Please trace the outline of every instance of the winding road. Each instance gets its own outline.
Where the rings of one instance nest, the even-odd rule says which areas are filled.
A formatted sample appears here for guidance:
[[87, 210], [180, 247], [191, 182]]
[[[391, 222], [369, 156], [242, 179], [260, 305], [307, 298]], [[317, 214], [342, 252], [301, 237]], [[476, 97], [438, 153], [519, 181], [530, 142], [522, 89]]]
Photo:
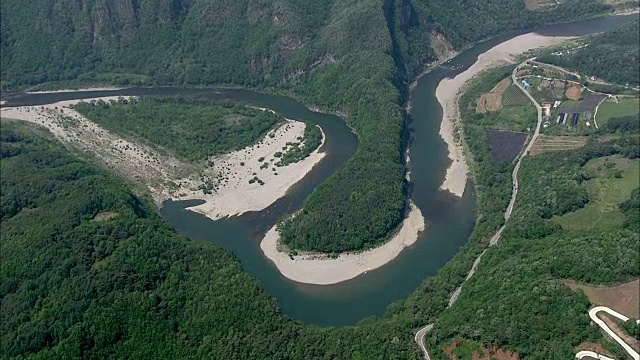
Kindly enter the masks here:
[[[530, 100], [537, 109], [538, 118], [536, 128], [527, 145], [520, 155], [512, 173], [512, 195], [508, 206], [504, 214], [505, 225], [509, 219], [514, 208], [518, 192], [518, 174], [523, 158], [528, 155], [535, 142], [539, 136], [541, 127], [543, 120], [543, 112], [542, 108], [528, 91], [517, 80], [516, 75], [520, 67], [530, 62], [535, 62], [535, 58], [531, 58], [524, 61], [513, 70], [511, 75], [512, 81]], [[617, 335], [604, 321], [597, 317], [598, 312], [605, 312], [623, 321], [629, 321], [627, 317], [607, 307], [601, 306], [593, 307], [589, 312], [590, 318], [608, 334], [612, 338], [623, 347], [628, 354], [635, 360], [640, 360], [640, 355]], [[473, 264], [471, 269], [463, 282], [454, 292], [449, 299], [447, 308], [450, 308], [457, 300], [461, 292], [463, 286], [474, 274], [480, 262], [482, 257], [488, 249], [487, 247], [478, 257]], [[434, 323], [431, 323], [416, 332], [414, 339], [421, 349], [426, 360], [431, 360], [424, 343], [424, 337], [434, 328]], [[576, 359], [591, 358], [605, 360], [616, 360], [591, 351], [581, 351], [576, 354]], [[489, 247], [498, 243], [505, 228], [504, 224], [494, 235], [490, 240]]]
[[[596, 306], [589, 311], [589, 317], [613, 339], [624, 348], [627, 353], [635, 360], [640, 360], [640, 354], [637, 352], [617, 334], [602, 320], [596, 315], [600, 312], [604, 312], [624, 322], [630, 320], [627, 316], [621, 314], [616, 311], [604, 306]], [[591, 357], [596, 359], [609, 360], [615, 360], [608, 357], [589, 351], [581, 351], [576, 354], [576, 358], [581, 359], [585, 357]]]
[[[508, 206], [504, 214], [505, 223], [492, 237], [489, 243], [489, 247], [493, 246], [498, 243], [514, 208], [518, 192], [518, 175], [521, 164], [523, 158], [528, 155], [535, 142], [539, 136], [543, 120], [543, 112], [542, 108], [533, 97], [517, 80], [516, 75], [519, 69], [527, 63], [534, 60], [536, 58], [531, 58], [524, 61], [513, 70], [511, 75], [512, 81], [530, 100], [536, 108], [538, 118], [536, 128], [527, 145], [520, 155], [512, 173], [512, 195]], [[473, 276], [480, 262], [482, 257], [488, 249], [485, 249], [474, 262], [471, 269], [465, 279], [449, 298], [448, 309], [456, 302], [462, 290], [463, 285]], [[415, 335], [414, 339], [421, 349], [426, 360], [431, 360], [424, 343], [424, 336], [430, 332], [435, 324], [431, 323], [419, 330]]]

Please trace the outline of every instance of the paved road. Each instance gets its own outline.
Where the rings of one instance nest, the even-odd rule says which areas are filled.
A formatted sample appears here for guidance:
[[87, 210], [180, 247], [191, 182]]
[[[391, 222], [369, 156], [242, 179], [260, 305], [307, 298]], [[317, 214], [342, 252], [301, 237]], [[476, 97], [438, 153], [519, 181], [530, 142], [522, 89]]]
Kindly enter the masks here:
[[591, 351], [581, 351], [576, 354], [576, 358], [581, 360], [582, 359], [587, 359], [606, 360], [617, 360]]
[[[640, 360], [640, 354], [633, 349], [633, 348], [621, 339], [604, 321], [597, 317], [598, 312], [605, 312], [610, 315], [619, 319], [624, 322], [628, 321], [629, 318], [607, 307], [601, 306], [596, 306], [589, 311], [589, 315], [592, 320], [599, 326], [612, 338], [622, 346], [632, 359], [636, 360]], [[578, 357], [579, 352], [576, 356]], [[609, 359], [605, 357], [604, 359]]]
[[431, 331], [434, 325], [433, 323], [424, 327], [418, 331], [415, 335], [414, 339], [421, 349], [426, 360], [430, 360], [430, 357], [424, 344], [424, 337], [427, 333]]
[[576, 73], [555, 65], [544, 63], [539, 62], [532, 59], [530, 59], [531, 63], [535, 64], [539, 66], [546, 67], [555, 70], [564, 74], [570, 75], [580, 79], [580, 74]]
[[[520, 156], [516, 164], [512, 173], [512, 195], [508, 206], [504, 214], [505, 224], [509, 219], [514, 208], [518, 192], [518, 174], [521, 164], [522, 159], [528, 155], [536, 140], [539, 136], [540, 130], [543, 120], [543, 113], [542, 108], [536, 101], [517, 80], [516, 75], [518, 69], [529, 61], [536, 59], [532, 58], [525, 61], [516, 67], [513, 71], [511, 76], [513, 82], [530, 100], [536, 106], [538, 117], [537, 125], [534, 133], [526, 147]], [[450, 297], [448, 303], [448, 308], [452, 306], [457, 300], [466, 281], [470, 279], [474, 274], [483, 256], [487, 250], [485, 249], [477, 258], [467, 276], [460, 286], [454, 292]], [[424, 336], [430, 332], [435, 324], [429, 324], [418, 331], [415, 336], [414, 339], [422, 350], [426, 360], [431, 360], [424, 343]], [[504, 224], [494, 235], [490, 240], [489, 247], [498, 243], [504, 230]]]

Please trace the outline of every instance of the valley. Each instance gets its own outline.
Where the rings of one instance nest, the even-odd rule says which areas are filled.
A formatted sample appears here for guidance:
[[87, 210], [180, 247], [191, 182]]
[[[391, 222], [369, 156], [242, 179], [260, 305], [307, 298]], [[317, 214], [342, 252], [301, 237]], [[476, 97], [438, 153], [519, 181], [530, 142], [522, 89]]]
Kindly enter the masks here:
[[[14, 40], [28, 38], [14, 22], [3, 22], [2, 63], [2, 276], [3, 354], [7, 357], [55, 358], [71, 357], [412, 359], [483, 358], [561, 359], [586, 350], [620, 358], [625, 348], [608, 339], [587, 315], [597, 301], [576, 289], [632, 282], [640, 275], [633, 266], [637, 253], [637, 132], [632, 89], [595, 105], [594, 126], [545, 126], [545, 87], [519, 71], [546, 46], [559, 46], [634, 19], [634, 15], [549, 26], [533, 33], [518, 30], [471, 45], [503, 27], [517, 28], [540, 24], [580, 9], [579, 14], [599, 13], [608, 7], [594, 0], [580, 5], [572, 1], [521, 12], [522, 1], [497, 9], [453, 5], [450, 10], [435, 1], [385, 1], [377, 12], [373, 3], [297, 4], [287, 0], [277, 6], [266, 4], [231, 5], [212, 11], [202, 2], [175, 2], [163, 16], [163, 2], [154, 11], [175, 25], [153, 35], [135, 21], [128, 23], [129, 36], [75, 43], [95, 62], [79, 64], [50, 52], [49, 65], [25, 60], [31, 71], [16, 65], [27, 50]], [[204, 13], [228, 58], [214, 61], [216, 46], [197, 50], [187, 45], [168, 45], [173, 39], [202, 33], [197, 23]], [[118, 10], [92, 14], [93, 7], [66, 10], [111, 19], [128, 13], [125, 0]], [[23, 91], [91, 85], [97, 88], [36, 93]], [[635, 332], [630, 320], [608, 326], [617, 331]], [[254, 43], [251, 52], [238, 46], [238, 35]], [[250, 25], [244, 30], [230, 26], [244, 15]], [[151, 10], [146, 3], [130, 11], [146, 17]], [[61, 21], [57, 30], [76, 29], [80, 23]], [[20, 14], [14, 4], [3, 4], [2, 13]], [[478, 27], [468, 17], [484, 15], [489, 19]], [[136, 62], [135, 53], [148, 55], [149, 62]], [[312, 23], [292, 22], [297, 12]], [[175, 55], [162, 61], [153, 51]], [[44, 40], [54, 28], [38, 30]], [[113, 37], [124, 27], [114, 24]], [[346, 35], [356, 33], [363, 44]]]

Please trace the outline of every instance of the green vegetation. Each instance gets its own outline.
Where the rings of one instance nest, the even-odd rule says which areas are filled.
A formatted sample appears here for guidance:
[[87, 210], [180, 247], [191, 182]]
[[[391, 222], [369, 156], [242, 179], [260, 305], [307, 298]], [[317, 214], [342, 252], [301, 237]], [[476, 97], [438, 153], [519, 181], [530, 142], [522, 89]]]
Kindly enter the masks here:
[[628, 228], [636, 232], [640, 232], [640, 187], [633, 190], [629, 199], [619, 205], [619, 209], [624, 213], [625, 220], [622, 227]]
[[211, 156], [236, 150], [252, 145], [283, 119], [272, 113], [251, 108], [246, 106], [229, 103], [216, 103], [184, 98], [171, 98], [143, 97], [136, 100], [113, 101], [109, 103], [102, 101], [82, 102], [74, 107], [77, 111], [108, 130], [125, 137], [143, 140], [161, 149], [168, 150], [179, 158], [190, 161], [202, 161]]
[[[408, 330], [432, 322], [446, 307], [449, 294], [461, 283], [478, 253], [498, 226], [509, 197], [511, 165], [492, 163], [481, 129], [465, 125], [465, 136], [473, 155], [480, 219], [469, 243], [434, 277], [427, 279], [410, 298], [391, 306], [383, 320], [367, 319], [355, 327], [332, 329], [307, 328], [280, 315], [276, 305], [231, 255], [213, 246], [192, 244], [165, 226], [157, 215], [116, 179], [70, 156], [62, 147], [2, 123], [2, 253], [13, 255], [0, 265], [2, 300], [2, 350], [5, 357], [60, 358], [228, 358], [257, 359], [417, 359], [421, 356]], [[356, 155], [306, 200], [304, 211], [283, 231], [298, 239], [321, 239], [303, 246], [334, 251], [364, 247], [382, 241], [398, 223], [406, 195], [402, 162], [403, 101], [408, 80], [424, 63], [435, 59], [425, 32], [442, 32], [458, 50], [470, 42], [513, 28], [593, 14], [608, 8], [593, 1], [568, 1], [551, 13], [523, 11], [523, 2], [418, 0], [358, 1], [213, 2], [177, 0], [74, 3], [38, 0], [28, 3], [10, 0], [1, 2], [0, 65], [3, 89], [45, 83], [61, 85], [110, 82], [114, 84], [177, 85], [227, 84], [288, 91], [309, 104], [346, 112], [361, 141]], [[602, 338], [582, 316], [588, 306], [585, 297], [566, 291], [547, 274], [587, 281], [613, 281], [638, 275], [633, 263], [635, 238], [630, 230], [567, 238], [556, 232], [543, 239], [523, 237], [516, 230], [553, 227], [546, 212], [553, 200], [539, 195], [556, 185], [548, 179], [535, 187], [539, 168], [551, 174], [564, 164], [559, 157], [546, 169], [545, 162], [525, 164], [529, 205], [498, 248], [488, 252], [477, 274], [431, 336], [430, 342], [447, 341], [458, 335], [485, 343], [496, 342], [535, 358], [567, 358], [579, 340]], [[629, 156], [639, 144], [620, 140], [606, 154], [620, 152]], [[594, 256], [618, 256], [614, 262], [591, 263]], [[562, 198], [565, 210], [578, 206], [574, 200]], [[596, 246], [583, 247], [585, 240]]]
[[101, 359], [107, 358], [320, 359], [420, 359], [405, 322], [395, 319], [368, 321], [356, 327], [329, 329], [306, 327], [281, 315], [276, 302], [265, 293], [255, 279], [245, 273], [236, 257], [210, 244], [195, 244], [177, 234], [164, 223], [146, 200], [139, 199], [118, 179], [70, 155], [60, 144], [46, 138], [45, 132], [23, 124], [3, 122], [0, 131], [0, 160], [2, 188], [0, 199], [2, 238], [0, 245], [3, 256], [0, 266], [1, 329], [0, 344], [3, 358], [61, 359], [72, 358]]
[[593, 76], [613, 83], [637, 86], [640, 84], [640, 70], [637, 65], [640, 61], [640, 26], [638, 21], [632, 21], [613, 30], [600, 34], [592, 36], [584, 42], [589, 45], [562, 56], [549, 54], [539, 57], [538, 61], [554, 64], [581, 73], [585, 78]]
[[484, 241], [488, 240], [498, 228], [504, 224], [504, 213], [511, 197], [511, 174], [514, 166], [510, 163], [492, 161], [491, 148], [487, 140], [485, 129], [503, 129], [526, 130], [537, 118], [534, 107], [532, 112], [529, 106], [516, 106], [503, 108], [497, 112], [479, 113], [475, 111], [477, 102], [480, 96], [488, 91], [502, 79], [511, 74], [512, 67], [508, 66], [490, 70], [472, 82], [467, 90], [461, 97], [459, 103], [465, 143], [471, 155], [470, 162], [477, 191], [477, 218], [476, 231], [484, 235]]
[[[585, 295], [574, 293], [560, 281], [567, 278], [588, 283], [606, 284], [630, 280], [640, 275], [636, 260], [640, 255], [637, 247], [638, 233], [622, 228], [596, 228], [587, 234], [563, 229], [552, 220], [553, 215], [562, 215], [583, 207], [590, 199], [582, 183], [584, 172], [581, 167], [590, 160], [609, 156], [615, 153], [635, 157], [633, 148], [638, 146], [637, 137], [604, 143], [591, 143], [584, 149], [546, 153], [525, 159], [521, 168], [519, 198], [513, 215], [507, 226], [500, 244], [486, 253], [476, 274], [465, 286], [460, 297], [454, 306], [440, 317], [428, 340], [433, 349], [443, 348], [453, 338], [460, 337], [477, 341], [487, 346], [496, 345], [516, 352], [524, 359], [559, 359], [572, 357], [578, 344], [585, 341], [603, 341], [601, 334], [590, 325], [586, 314], [591, 305]], [[433, 359], [444, 359], [443, 354], [436, 354]]]
[[611, 99], [605, 100], [598, 108], [596, 117], [596, 121], [600, 127], [607, 127], [610, 120], [614, 118], [628, 118], [635, 119], [635, 121], [630, 121], [637, 123], [640, 116], [640, 98], [634, 97], [622, 97], [617, 99], [617, 102]]
[[94, 0], [78, 5], [59, 0], [33, 0], [27, 7], [22, 1], [6, 0], [0, 7], [3, 19], [0, 41], [0, 75], [3, 89], [48, 84], [54, 86], [110, 83], [116, 85], [199, 85], [222, 84], [286, 92], [311, 105], [348, 114], [348, 121], [358, 134], [360, 147], [352, 159], [310, 195], [296, 219], [281, 225], [284, 239], [294, 239], [301, 248], [328, 251], [342, 251], [365, 248], [383, 242], [400, 223], [406, 197], [403, 160], [404, 102], [407, 98], [409, 83], [425, 64], [436, 59], [429, 40], [430, 33], [442, 33], [458, 50], [475, 41], [507, 30], [602, 13], [612, 8], [595, 0], [569, 0], [552, 11], [525, 11], [523, 2], [498, 0], [486, 1], [411, 0], [319, 1], [282, 0], [277, 2], [244, 0], [231, 2], [192, 0], [123, 0], [116, 6]]
[[623, 323], [622, 327], [628, 334], [636, 339], [640, 338], [640, 323], [637, 322], [637, 319], [629, 319], [629, 320]]
[[584, 172], [583, 178], [589, 179], [582, 183], [588, 191], [589, 203], [579, 210], [564, 215], [556, 220], [565, 228], [577, 232], [581, 231], [588, 232], [612, 228], [621, 228], [625, 220], [625, 216], [617, 206], [629, 198], [633, 190], [637, 188], [640, 177], [640, 163], [636, 160], [631, 160], [618, 156], [593, 159], [586, 163], [582, 168]]
[[285, 153], [277, 152], [274, 156], [281, 159], [274, 164], [278, 167], [297, 162], [302, 160], [310, 155], [313, 151], [319, 147], [322, 141], [322, 132], [320, 128], [310, 123], [307, 123], [305, 129], [304, 136], [299, 142], [287, 144], [287, 149], [283, 152]]
[[517, 106], [532, 105], [528, 97], [515, 85], [511, 84], [503, 94], [502, 98], [502, 102], [504, 106]]
[[500, 110], [483, 114], [485, 116], [478, 116], [474, 119], [476, 124], [486, 128], [523, 132], [527, 132], [527, 129], [534, 129], [537, 119], [537, 113], [536, 108], [532, 105], [527, 105], [523, 106], [514, 106], [506, 107]]

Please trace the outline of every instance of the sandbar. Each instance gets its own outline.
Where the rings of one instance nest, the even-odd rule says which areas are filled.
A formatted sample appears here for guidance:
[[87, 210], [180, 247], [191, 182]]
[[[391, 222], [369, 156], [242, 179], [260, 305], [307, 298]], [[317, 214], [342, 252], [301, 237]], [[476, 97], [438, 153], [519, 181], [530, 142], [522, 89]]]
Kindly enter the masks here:
[[[298, 142], [303, 137], [306, 123], [288, 119], [280, 126], [271, 132], [260, 141], [252, 146], [221, 156], [209, 159], [213, 164], [213, 173], [223, 175], [227, 180], [223, 182], [219, 181], [219, 188], [212, 195], [204, 195], [199, 190], [187, 192], [174, 197], [181, 200], [194, 199], [201, 199], [207, 202], [188, 209], [201, 213], [214, 220], [229, 216], [238, 215], [251, 211], [258, 211], [266, 208], [284, 195], [291, 186], [301, 180], [327, 154], [319, 151], [326, 139], [323, 131], [321, 145], [303, 160], [280, 167], [275, 164], [280, 160], [274, 156], [277, 152], [284, 152], [283, 148], [287, 143]], [[248, 183], [255, 176], [265, 184], [257, 182]]]
[[[108, 131], [75, 111], [72, 106], [82, 101], [101, 100], [108, 101], [121, 99], [122, 97], [112, 96], [78, 100], [68, 100], [45, 105], [16, 107], [2, 107], [1, 114], [2, 119], [12, 119], [30, 122], [46, 128], [62, 143], [93, 154], [93, 159], [101, 165], [128, 179], [146, 185], [158, 207], [167, 199], [182, 200], [205, 200], [204, 204], [189, 208], [214, 219], [237, 215], [247, 212], [263, 210], [285, 194], [289, 188], [304, 177], [326, 154], [319, 151], [326, 139], [323, 131], [321, 145], [301, 161], [278, 167], [274, 164], [280, 159], [275, 156], [276, 152], [283, 152], [288, 143], [300, 142], [304, 134], [305, 122], [286, 119], [257, 143], [241, 150], [208, 159], [207, 164], [195, 164], [182, 161], [165, 152], [161, 152], [135, 139], [126, 139]], [[207, 184], [215, 186], [208, 195], [204, 193], [203, 187]], [[257, 181], [248, 182], [256, 176], [263, 184]]]
[[408, 213], [397, 233], [386, 243], [376, 248], [357, 253], [344, 253], [335, 258], [331, 258], [325, 254], [308, 254], [291, 256], [287, 253], [278, 251], [278, 242], [280, 237], [275, 226], [270, 229], [261, 241], [260, 246], [265, 256], [273, 262], [283, 276], [291, 280], [302, 283], [321, 285], [329, 285], [352, 279], [366, 272], [383, 266], [398, 256], [402, 250], [415, 243], [419, 235], [425, 228], [425, 221], [420, 210], [414, 203], [410, 201]]
[[477, 61], [466, 70], [453, 78], [444, 78], [439, 84], [436, 90], [436, 96], [443, 110], [443, 114], [439, 132], [440, 135], [447, 145], [448, 156], [451, 161], [440, 189], [449, 192], [458, 197], [462, 196], [466, 186], [469, 169], [465, 156], [462, 140], [462, 135], [459, 123], [459, 98], [466, 84], [475, 76], [489, 68], [508, 63], [513, 63], [515, 57], [533, 49], [550, 46], [566, 41], [573, 37], [553, 37], [540, 35], [536, 33], [528, 33], [513, 38], [497, 45], [479, 56]]

